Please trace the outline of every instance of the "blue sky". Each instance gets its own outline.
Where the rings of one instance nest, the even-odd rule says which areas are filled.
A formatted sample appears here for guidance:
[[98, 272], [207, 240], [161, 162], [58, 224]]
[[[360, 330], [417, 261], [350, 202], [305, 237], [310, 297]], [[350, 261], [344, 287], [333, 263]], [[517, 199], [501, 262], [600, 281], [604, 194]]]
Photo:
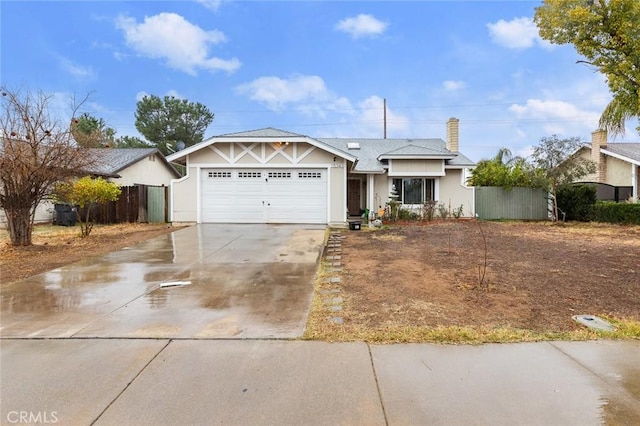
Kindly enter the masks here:
[[[532, 17], [540, 1], [282, 1], [2, 1], [1, 6], [1, 52], [0, 77], [3, 85], [54, 94], [53, 112], [64, 118], [69, 115], [69, 98], [92, 95], [81, 110], [102, 118], [121, 135], [140, 136], [134, 127], [136, 103], [144, 94], [171, 95], [205, 104], [216, 115], [205, 136], [270, 127], [317, 137], [383, 137], [383, 99], [387, 99], [387, 136], [403, 138], [445, 138], [445, 123], [450, 116], [460, 118], [460, 150], [474, 160], [491, 157], [503, 146], [517, 155], [527, 155], [543, 136], [579, 137], [588, 142], [602, 110], [611, 98], [602, 75], [576, 62], [580, 58], [571, 46], [553, 46], [539, 39]], [[629, 121], [626, 136], [614, 139], [618, 142], [639, 142], [634, 123]]]

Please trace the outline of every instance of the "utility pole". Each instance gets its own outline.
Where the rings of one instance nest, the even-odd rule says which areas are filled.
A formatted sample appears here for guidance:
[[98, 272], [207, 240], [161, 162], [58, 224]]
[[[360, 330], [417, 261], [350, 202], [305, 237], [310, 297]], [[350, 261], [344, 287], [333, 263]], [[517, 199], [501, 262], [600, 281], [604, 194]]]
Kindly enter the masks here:
[[386, 98], [384, 98], [383, 101], [383, 119], [384, 125], [383, 134], [383, 138], [386, 139], [387, 137], [387, 113], [386, 102]]

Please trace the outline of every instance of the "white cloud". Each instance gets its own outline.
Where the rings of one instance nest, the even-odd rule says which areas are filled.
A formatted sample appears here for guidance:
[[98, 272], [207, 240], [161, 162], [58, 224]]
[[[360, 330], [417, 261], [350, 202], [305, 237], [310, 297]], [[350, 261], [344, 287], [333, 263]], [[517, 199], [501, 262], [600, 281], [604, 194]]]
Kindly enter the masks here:
[[577, 106], [571, 103], [564, 101], [549, 100], [529, 99], [524, 105], [514, 104], [508, 108], [519, 119], [545, 122], [543, 129], [548, 134], [566, 134], [577, 129], [591, 128], [596, 129], [600, 113], [581, 109]]
[[213, 11], [217, 11], [224, 1], [225, 0], [196, 0], [197, 2], [198, 3], [209, 9]]
[[177, 90], [173, 89], [170, 89], [166, 94], [166, 96], [175, 97], [173, 98], [180, 99], [184, 99], [184, 98]]
[[534, 147], [531, 145], [525, 145], [527, 146], [518, 147], [512, 154], [517, 157], [527, 158], [531, 156], [533, 153]]
[[216, 45], [226, 41], [225, 35], [217, 30], [206, 31], [199, 27], [189, 22], [179, 15], [174, 13], [161, 13], [155, 16], [145, 17], [144, 22], [138, 23], [134, 18], [121, 16], [117, 19], [116, 26], [123, 31], [126, 43], [140, 55], [151, 58], [165, 59], [168, 66], [185, 72], [192, 75], [196, 75], [196, 69], [202, 69], [212, 71], [223, 70], [231, 73], [241, 67], [238, 58], [227, 60], [209, 56], [209, 49], [211, 45]]
[[510, 21], [500, 20], [495, 23], [491, 23], [487, 24], [491, 38], [497, 44], [512, 49], [523, 49], [533, 47], [536, 43], [541, 46], [550, 49], [552, 45], [546, 41], [541, 39], [537, 27], [531, 18], [527, 17], [514, 18]]
[[138, 102], [142, 100], [145, 96], [149, 96], [149, 93], [148, 93], [144, 91], [141, 91], [136, 93], [136, 102]]
[[349, 34], [354, 38], [369, 37], [379, 36], [387, 29], [388, 24], [377, 19], [371, 15], [365, 14], [360, 14], [357, 16], [344, 19], [338, 22], [335, 26], [337, 30], [345, 32]]
[[79, 65], [73, 62], [69, 59], [64, 57], [59, 57], [59, 65], [62, 70], [69, 74], [73, 77], [86, 79], [93, 78], [95, 74], [92, 68]]
[[[364, 128], [369, 130], [370, 136], [375, 137], [381, 137], [384, 124], [384, 99], [374, 95], [359, 103], [359, 107], [361, 111], [357, 120], [364, 124]], [[410, 122], [406, 117], [396, 113], [387, 106], [386, 116], [387, 124], [387, 135], [394, 135], [402, 134], [409, 130]]]
[[326, 110], [351, 109], [349, 101], [336, 95], [328, 90], [323, 79], [319, 76], [295, 75], [287, 79], [274, 76], [259, 77], [251, 82], [236, 87], [236, 93], [248, 95], [250, 99], [265, 104], [270, 110], [279, 111], [292, 107], [318, 113]]
[[448, 80], [443, 82], [443, 86], [445, 90], [452, 91], [456, 91], [462, 89], [466, 87], [466, 83], [462, 81], [458, 81]]

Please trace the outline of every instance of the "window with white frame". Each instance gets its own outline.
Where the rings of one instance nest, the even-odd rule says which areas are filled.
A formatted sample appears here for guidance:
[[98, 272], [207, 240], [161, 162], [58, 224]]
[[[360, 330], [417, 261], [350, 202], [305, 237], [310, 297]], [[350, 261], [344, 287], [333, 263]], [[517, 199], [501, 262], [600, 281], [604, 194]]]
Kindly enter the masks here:
[[434, 200], [435, 190], [435, 179], [423, 178], [399, 178], [393, 179], [393, 183], [399, 196], [399, 201], [403, 204], [422, 204], [426, 201]]

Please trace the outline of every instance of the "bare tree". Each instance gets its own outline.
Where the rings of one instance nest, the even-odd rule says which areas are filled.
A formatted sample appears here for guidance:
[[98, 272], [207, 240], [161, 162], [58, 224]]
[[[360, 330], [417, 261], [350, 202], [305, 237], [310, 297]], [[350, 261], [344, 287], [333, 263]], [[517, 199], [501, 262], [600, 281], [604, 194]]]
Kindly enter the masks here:
[[11, 244], [15, 246], [31, 245], [35, 211], [38, 205], [50, 196], [56, 183], [90, 170], [96, 161], [87, 151], [77, 146], [72, 137], [68, 124], [63, 125], [49, 114], [49, 105], [54, 95], [39, 92], [35, 94], [27, 90], [13, 91], [1, 86], [1, 97], [0, 130], [2, 138], [0, 142], [0, 207], [5, 211]]

